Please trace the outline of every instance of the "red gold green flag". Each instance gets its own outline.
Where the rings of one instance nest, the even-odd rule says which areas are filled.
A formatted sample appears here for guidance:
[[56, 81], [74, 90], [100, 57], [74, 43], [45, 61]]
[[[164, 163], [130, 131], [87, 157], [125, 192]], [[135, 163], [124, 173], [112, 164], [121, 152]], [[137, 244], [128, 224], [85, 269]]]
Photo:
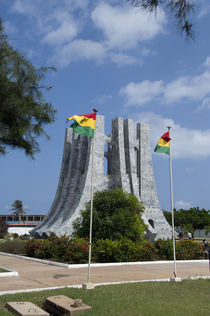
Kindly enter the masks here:
[[93, 138], [94, 136], [95, 125], [96, 117], [96, 112], [92, 113], [83, 115], [75, 115], [71, 117], [67, 118], [67, 121], [74, 119], [75, 120], [73, 124], [71, 126], [73, 129], [75, 133], [82, 135], [89, 136]]
[[158, 142], [158, 143], [155, 148], [154, 151], [156, 152], [170, 154], [170, 141], [171, 139], [169, 135], [169, 132], [166, 132], [166, 133], [162, 135]]

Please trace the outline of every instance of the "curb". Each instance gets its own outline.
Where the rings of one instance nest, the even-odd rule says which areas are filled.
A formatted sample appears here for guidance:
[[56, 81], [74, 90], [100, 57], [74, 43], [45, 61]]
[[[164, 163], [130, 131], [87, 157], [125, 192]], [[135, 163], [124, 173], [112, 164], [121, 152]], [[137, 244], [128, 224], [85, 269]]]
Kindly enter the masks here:
[[[0, 255], [4, 255], [12, 257], [14, 257], [27, 260], [41, 263], [51, 265], [58, 266], [70, 269], [79, 268], [87, 268], [89, 264], [68, 264], [46, 260], [39, 259], [37, 258], [29, 257], [18, 255], [2, 252], [0, 252]], [[174, 263], [174, 261], [173, 260], [169, 260], [167, 261], [151, 261], [131, 262], [127, 262], [107, 263], [91, 263], [92, 268], [93, 267], [102, 267], [113, 266], [132, 265], [159, 264], [163, 264]], [[209, 263], [209, 262], [208, 258], [204, 260], [176, 260], [177, 263], [191, 263], [189, 262], [196, 263]]]
[[[55, 290], [67, 288], [69, 289], [73, 288], [82, 289], [83, 287], [82, 283], [77, 285], [65, 286], [55, 287], [41, 288], [27, 289], [12, 291], [4, 291], [0, 292], [0, 296], [13, 294], [24, 293], [37, 292], [49, 290]], [[155, 282], [173, 282], [175, 281], [170, 278], [167, 278], [163, 279], [157, 279], [145, 280], [125, 281], [119, 282], [99, 283], [94, 283], [94, 287], [103, 286], [115, 285], [126, 284], [142, 283]], [[210, 279], [210, 276], [197, 276], [195, 277], [188, 277], [180, 278], [179, 282], [182, 281], [192, 280], [205, 279]]]
[[19, 273], [15, 271], [8, 269], [4, 267], [0, 266], [0, 268], [6, 271], [7, 272], [0, 273], [0, 279], [2, 277], [6, 277], [19, 276]]

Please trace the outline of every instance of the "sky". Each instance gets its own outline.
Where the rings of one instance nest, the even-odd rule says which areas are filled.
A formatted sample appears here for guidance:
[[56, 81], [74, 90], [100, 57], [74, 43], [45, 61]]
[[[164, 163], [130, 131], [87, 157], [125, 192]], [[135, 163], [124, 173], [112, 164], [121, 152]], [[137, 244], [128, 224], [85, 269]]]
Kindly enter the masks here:
[[0, 0], [0, 16], [11, 45], [32, 62], [36, 68], [43, 66], [56, 66], [57, 72], [51, 71], [47, 74], [45, 84], [52, 86], [52, 90], [44, 92], [45, 100], [57, 108], [56, 122], [45, 128], [51, 139], [39, 138], [41, 152], [35, 155], [35, 160], [30, 159], [20, 150], [8, 150], [6, 155], [0, 157], [0, 214], [8, 213], [14, 200], [19, 199], [31, 213], [46, 214], [51, 207], [57, 187], [60, 172], [67, 116], [91, 113], [93, 106], [97, 108], [100, 114], [105, 116], [105, 130], [107, 135], [111, 133], [111, 120], [116, 117], [130, 118], [136, 122], [145, 122], [150, 124], [151, 148], [156, 185], [161, 208], [165, 210], [170, 210], [169, 160], [167, 155], [154, 153], [153, 151], [161, 135], [167, 131], [167, 126], [171, 126], [171, 146], [174, 207], [187, 209], [191, 207], [210, 209], [209, 199], [210, 177], [210, 44], [209, 33], [210, 5], [208, 0], [199, 0], [192, 18], [195, 23], [195, 40], [187, 43], [184, 37], [176, 33], [175, 24], [171, 16], [162, 10], [158, 10], [155, 15], [142, 12], [128, 4], [126, 0], [44, 0]]

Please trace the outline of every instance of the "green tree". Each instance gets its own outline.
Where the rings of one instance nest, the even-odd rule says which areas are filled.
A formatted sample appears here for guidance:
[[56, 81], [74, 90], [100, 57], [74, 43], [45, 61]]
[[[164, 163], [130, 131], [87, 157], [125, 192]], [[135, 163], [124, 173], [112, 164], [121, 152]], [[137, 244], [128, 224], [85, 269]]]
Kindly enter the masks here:
[[183, 33], [186, 35], [186, 39], [193, 39], [194, 37], [194, 31], [193, 29], [194, 25], [191, 21], [191, 16], [195, 9], [196, 3], [196, 1], [192, 0], [126, 0], [129, 2], [134, 6], [140, 8], [140, 10], [145, 11], [152, 12], [156, 12], [158, 8], [163, 8], [175, 21], [176, 28], [178, 33]]
[[[206, 226], [210, 226], [210, 211], [208, 210], [198, 208], [200, 207], [195, 207], [187, 210], [182, 209], [178, 210], [174, 209], [174, 220], [175, 226], [179, 226], [183, 228], [185, 232], [186, 230], [190, 231], [193, 234], [196, 229], [205, 229]], [[169, 223], [171, 226], [171, 212], [163, 211], [164, 215], [166, 219]]]
[[44, 135], [49, 138], [44, 129], [45, 125], [49, 124], [55, 121], [55, 116], [56, 110], [52, 108], [52, 105], [44, 101], [42, 90], [44, 88], [48, 89], [51, 87], [47, 87], [42, 84], [45, 74], [48, 69], [54, 69], [53, 67], [47, 68], [42, 67], [39, 69], [35, 69], [33, 65], [22, 55], [9, 45], [7, 36], [4, 32], [1, 19], [0, 20], [0, 154], [6, 154], [6, 148], [12, 148], [23, 149], [25, 153], [33, 158], [35, 153], [40, 151], [37, 139], [39, 136]]
[[[113, 191], [106, 190], [94, 193], [93, 206], [93, 229], [92, 231], [93, 241], [100, 239], [120, 240], [125, 237], [133, 241], [138, 241], [142, 240], [142, 235], [146, 229], [146, 226], [141, 218], [144, 208], [141, 202], [139, 202], [137, 198], [131, 194], [119, 189], [114, 189]], [[81, 211], [81, 217], [74, 221], [74, 235], [81, 237], [85, 237], [89, 235], [90, 217], [90, 201], [84, 210]]]
[[8, 226], [6, 222], [7, 221], [1, 218], [0, 219], [0, 238], [4, 238], [7, 234], [8, 230]]
[[26, 209], [24, 209], [23, 204], [21, 200], [15, 200], [12, 205], [12, 206], [11, 210], [13, 211], [13, 215], [15, 215], [19, 217], [19, 221], [21, 221], [23, 217], [23, 215], [27, 214], [26, 213]]

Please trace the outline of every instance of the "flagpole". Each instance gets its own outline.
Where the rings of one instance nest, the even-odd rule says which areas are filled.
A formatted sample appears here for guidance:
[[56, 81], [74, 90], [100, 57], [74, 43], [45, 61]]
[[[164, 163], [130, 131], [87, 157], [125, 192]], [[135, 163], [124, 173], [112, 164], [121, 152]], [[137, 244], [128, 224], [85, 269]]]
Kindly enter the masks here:
[[[90, 222], [89, 239], [89, 248], [88, 265], [88, 285], [90, 285], [90, 277], [91, 259], [92, 241], [92, 227], [93, 209], [93, 188], [94, 170], [94, 156], [95, 138], [95, 131], [94, 133], [94, 137], [92, 138], [91, 159], [91, 200], [90, 217]], [[97, 112], [97, 110], [95, 109], [92, 110], [95, 112]], [[89, 287], [92, 288], [93, 288], [93, 286]]]
[[[171, 143], [170, 141], [169, 152], [169, 159], [170, 177], [170, 186], [171, 204], [172, 222], [172, 231], [173, 245], [173, 249], [174, 267], [174, 275], [175, 279], [177, 277], [176, 268], [176, 257], [175, 240], [175, 235], [174, 222], [174, 218], [173, 201], [173, 194], [172, 177], [172, 165], [171, 148]], [[170, 126], [166, 127], [168, 128], [169, 135], [170, 135], [170, 131], [171, 127]]]

